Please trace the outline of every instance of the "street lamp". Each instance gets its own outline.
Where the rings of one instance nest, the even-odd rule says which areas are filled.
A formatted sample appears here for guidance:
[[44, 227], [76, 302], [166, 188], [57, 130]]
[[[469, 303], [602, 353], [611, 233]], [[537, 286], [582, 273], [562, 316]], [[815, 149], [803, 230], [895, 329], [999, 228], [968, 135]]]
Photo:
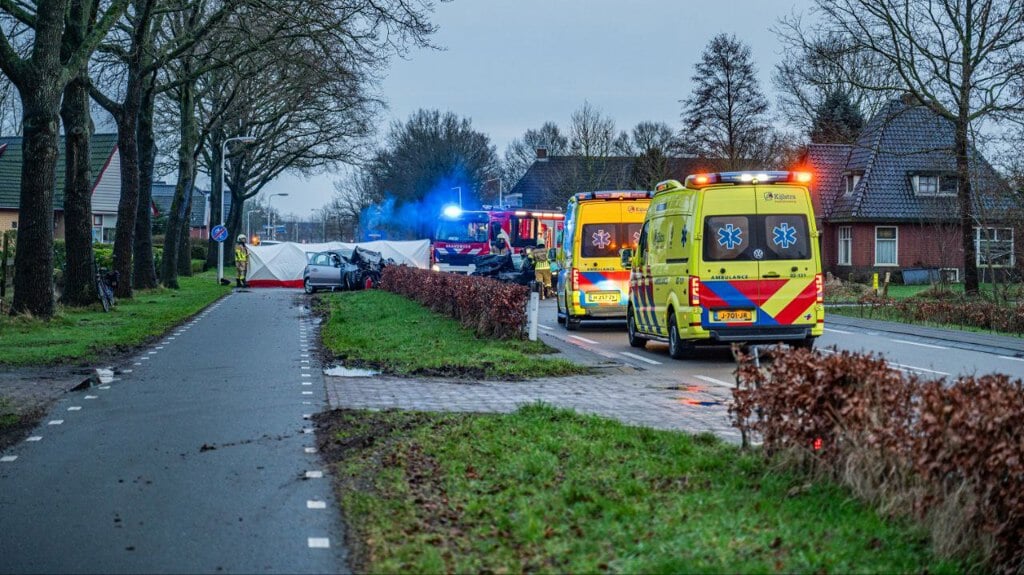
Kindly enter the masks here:
[[484, 182], [484, 187], [492, 181], [499, 181], [499, 190], [498, 207], [500, 210], [503, 206], [502, 189], [502, 180], [499, 178], [493, 178]]
[[247, 215], [246, 220], [247, 223], [246, 228], [246, 232], [247, 238], [252, 238], [251, 229], [251, 216], [254, 213], [262, 213], [262, 210], [254, 209], [256, 210], [250, 210]]
[[458, 204], [459, 208], [462, 208], [462, 190], [461, 186], [457, 187], [450, 188], [453, 190], [457, 190], [458, 192]]
[[[321, 213], [322, 217], [322, 243], [326, 243], [326, 226], [327, 218], [326, 209]], [[321, 211], [315, 208], [311, 208], [311, 211], [315, 214]]]
[[[221, 143], [221, 152], [222, 186], [220, 202], [220, 225], [225, 226], [225, 218], [224, 209], [225, 205], [224, 196], [227, 187], [226, 164], [226, 146], [229, 142], [236, 141], [248, 143], [256, 141], [256, 138], [251, 136], [240, 136], [228, 138]], [[224, 242], [218, 242], [218, 263], [217, 272], [218, 283], [222, 283], [223, 277], [224, 251]], [[229, 238], [224, 241], [231, 241]]]
[[271, 240], [276, 239], [276, 230], [273, 219], [274, 213], [270, 207], [270, 203], [273, 197], [278, 196], [284, 197], [290, 195], [287, 193], [277, 193], [275, 194], [270, 194], [267, 201], [268, 205], [269, 218], [270, 222], [271, 234]]

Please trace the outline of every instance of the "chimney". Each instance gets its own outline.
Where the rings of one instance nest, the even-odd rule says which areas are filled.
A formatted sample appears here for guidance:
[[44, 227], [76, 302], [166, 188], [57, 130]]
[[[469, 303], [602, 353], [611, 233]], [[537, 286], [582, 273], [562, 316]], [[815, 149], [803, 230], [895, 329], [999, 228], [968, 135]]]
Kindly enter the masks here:
[[537, 147], [536, 150], [536, 161], [542, 162], [547, 161], [548, 157], [548, 152], [547, 148], [543, 147]]
[[900, 99], [902, 103], [908, 106], [914, 106], [921, 105], [921, 102], [912, 92], [908, 91], [901, 94]]

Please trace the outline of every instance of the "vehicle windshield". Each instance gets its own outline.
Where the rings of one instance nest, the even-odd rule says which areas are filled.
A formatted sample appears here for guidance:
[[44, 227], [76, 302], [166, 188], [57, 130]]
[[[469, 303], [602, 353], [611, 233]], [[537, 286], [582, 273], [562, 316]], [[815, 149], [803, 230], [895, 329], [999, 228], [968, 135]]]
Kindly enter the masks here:
[[486, 213], [453, 220], [442, 220], [439, 224], [434, 238], [441, 241], [464, 242], [488, 242], [488, 221]]

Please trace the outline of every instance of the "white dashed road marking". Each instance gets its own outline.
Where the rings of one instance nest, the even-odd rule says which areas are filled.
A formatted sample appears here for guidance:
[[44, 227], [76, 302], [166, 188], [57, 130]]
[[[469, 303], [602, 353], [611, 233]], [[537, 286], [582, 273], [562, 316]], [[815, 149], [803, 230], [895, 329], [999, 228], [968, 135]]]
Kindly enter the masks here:
[[72, 407], [68, 407], [67, 411], [78, 411], [82, 410], [82, 407], [80, 406], [70, 406]]
[[946, 347], [934, 345], [902, 340], [893, 339], [892, 341], [895, 343], [899, 343], [909, 345], [933, 349], [946, 350], [950, 348]]
[[1024, 358], [1015, 357], [1009, 356], [999, 356], [999, 358], [1004, 359], [1021, 362], [1024, 362]]
[[312, 537], [308, 538], [308, 548], [330, 548], [329, 538], [319, 538]]
[[714, 378], [707, 376], [700, 375], [696, 375], [695, 378], [708, 383], [719, 386], [728, 387], [733, 387], [733, 384]]
[[64, 420], [52, 420], [48, 422], [48, 425], [60, 425], [64, 423]]
[[307, 500], [307, 509], [326, 509], [326, 501], [311, 500]]
[[302, 395], [313, 395], [313, 392], [311, 391], [302, 391]]
[[24, 441], [31, 442], [38, 442], [44, 439], [40, 436], [32, 436], [25, 439], [27, 440]]
[[323, 472], [318, 470], [311, 470], [305, 472], [305, 478], [310, 479], [317, 479], [323, 477]]
[[944, 376], [950, 376], [950, 374], [946, 372], [937, 371], [918, 367], [895, 363], [889, 363], [893, 366], [898, 370], [903, 371], [913, 371], [934, 374]]
[[830, 328], [826, 328], [826, 331], [831, 333], [831, 332], [849, 335], [852, 335], [854, 332], [847, 331], [833, 328], [829, 327]]
[[545, 325], [542, 324], [538, 324], [538, 327], [545, 330], [550, 331], [554, 330], [553, 329], [552, 327]]
[[88, 395], [83, 399], [90, 400], [98, 399], [98, 396], [91, 395]]
[[17, 460], [18, 456], [2, 456], [4, 457], [0, 457], [0, 462], [8, 463]]
[[305, 449], [304, 447], [304, 452], [308, 454], [313, 454], [317, 453], [317, 449], [314, 447], [306, 447]]
[[576, 339], [576, 340], [595, 345], [599, 345], [599, 342], [578, 336], [574, 335], [570, 335], [569, 338]]
[[624, 356], [640, 361], [653, 365], [662, 365], [662, 362], [654, 360], [635, 354], [628, 352], [619, 352]]

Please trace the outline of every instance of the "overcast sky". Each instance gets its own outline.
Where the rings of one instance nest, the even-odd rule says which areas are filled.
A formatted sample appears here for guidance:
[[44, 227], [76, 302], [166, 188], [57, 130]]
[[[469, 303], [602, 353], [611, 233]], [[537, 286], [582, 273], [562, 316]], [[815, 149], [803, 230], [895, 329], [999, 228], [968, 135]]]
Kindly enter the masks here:
[[[619, 130], [628, 130], [641, 121], [664, 121], [674, 128], [680, 127], [681, 100], [689, 96], [694, 67], [709, 39], [721, 32], [735, 34], [752, 48], [764, 90], [774, 104], [770, 73], [781, 56], [781, 45], [769, 30], [781, 16], [808, 11], [812, 0], [503, 0], [459, 0], [437, 5], [434, 21], [441, 27], [434, 39], [443, 51], [416, 50], [404, 60], [394, 60], [381, 92], [390, 105], [379, 124], [382, 134], [394, 120], [404, 121], [418, 108], [437, 109], [470, 118], [475, 129], [489, 135], [500, 157], [511, 140], [550, 119], [567, 132], [570, 115], [586, 100], [614, 119]], [[264, 193], [288, 192], [288, 198], [274, 198], [274, 206], [303, 218], [330, 200], [337, 175], [327, 174], [309, 180], [285, 176], [266, 187]]]

